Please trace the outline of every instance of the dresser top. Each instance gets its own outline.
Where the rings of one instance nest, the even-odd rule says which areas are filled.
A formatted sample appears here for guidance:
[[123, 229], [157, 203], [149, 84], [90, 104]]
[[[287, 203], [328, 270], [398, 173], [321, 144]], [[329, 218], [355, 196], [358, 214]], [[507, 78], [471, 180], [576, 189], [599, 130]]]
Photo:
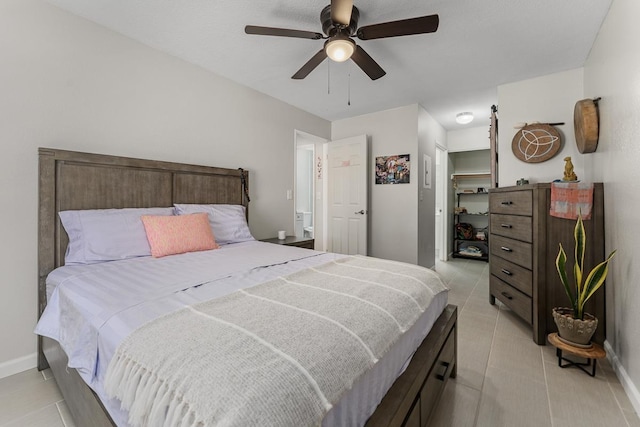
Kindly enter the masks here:
[[[503, 187], [493, 188], [489, 189], [489, 193], [498, 193], [503, 192], [518, 191], [538, 189], [547, 189], [551, 188], [551, 183], [536, 183], [530, 184], [509, 186]], [[601, 183], [594, 183], [594, 187], [600, 187], [604, 185]]]

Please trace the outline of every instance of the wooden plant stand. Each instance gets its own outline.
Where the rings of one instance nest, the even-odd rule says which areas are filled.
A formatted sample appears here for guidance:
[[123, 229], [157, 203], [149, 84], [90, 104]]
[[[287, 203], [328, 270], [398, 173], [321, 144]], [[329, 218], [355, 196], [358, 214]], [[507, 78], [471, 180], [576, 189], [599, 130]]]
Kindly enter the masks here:
[[[574, 346], [563, 341], [559, 338], [557, 333], [552, 333], [547, 336], [549, 341], [556, 349], [556, 354], [558, 358], [558, 367], [565, 368], [571, 366], [575, 366], [593, 377], [595, 376], [597, 359], [602, 359], [606, 357], [606, 352], [602, 346], [594, 342], [590, 348], [583, 348]], [[563, 351], [575, 356], [587, 359], [586, 363], [575, 362], [564, 357], [563, 356]], [[592, 367], [591, 372], [584, 368], [585, 367]], [[562, 365], [562, 361], [568, 362]]]

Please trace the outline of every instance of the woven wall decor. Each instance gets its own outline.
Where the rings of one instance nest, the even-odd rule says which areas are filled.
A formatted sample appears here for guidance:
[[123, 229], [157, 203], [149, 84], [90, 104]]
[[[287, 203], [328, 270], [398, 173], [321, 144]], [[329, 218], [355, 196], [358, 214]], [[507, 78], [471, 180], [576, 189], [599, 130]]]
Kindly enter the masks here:
[[562, 143], [560, 134], [556, 128], [548, 124], [535, 123], [523, 126], [514, 136], [512, 142], [512, 150], [515, 156], [520, 160], [529, 163], [538, 163], [546, 161], [550, 159], [556, 155], [560, 149]]

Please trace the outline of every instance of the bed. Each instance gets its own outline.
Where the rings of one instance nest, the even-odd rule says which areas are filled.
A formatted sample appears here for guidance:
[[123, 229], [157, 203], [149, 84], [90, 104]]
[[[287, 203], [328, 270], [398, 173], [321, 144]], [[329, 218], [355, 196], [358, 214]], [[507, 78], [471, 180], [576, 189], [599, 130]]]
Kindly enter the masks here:
[[[176, 204], [213, 204], [248, 205], [248, 171], [135, 159], [42, 148], [39, 152], [39, 301], [39, 315], [44, 312], [54, 287], [47, 288], [47, 279], [74, 268], [56, 269], [64, 264], [65, 253], [69, 241], [57, 214], [62, 211], [96, 209], [170, 207]], [[377, 399], [366, 418], [350, 415], [356, 402], [362, 398], [357, 389], [368, 389], [367, 375], [359, 376], [326, 415], [322, 425], [349, 425], [394, 426], [426, 426], [448, 378], [456, 376], [457, 344], [457, 308], [442, 302], [442, 296], [438, 296], [440, 307], [429, 321], [422, 314], [416, 323], [425, 322], [429, 327], [426, 337], [418, 339], [417, 349], [401, 366]], [[57, 341], [38, 335], [38, 369], [50, 367], [73, 416], [78, 424], [104, 426], [125, 425], [113, 402], [105, 399], [103, 390], [96, 391], [87, 385], [86, 371], [68, 368], [69, 358]], [[264, 249], [267, 243], [248, 241], [226, 246], [224, 250], [212, 252], [221, 266], [233, 265], [233, 251], [244, 254], [256, 253], [256, 260], [268, 252], [268, 259], [262, 259], [258, 265], [281, 266], [268, 269], [240, 265], [235, 271], [260, 271], [262, 285], [270, 285], [278, 278], [327, 265], [343, 268], [342, 263], [363, 261], [304, 249], [280, 247]], [[388, 374], [385, 363], [398, 364], [385, 355], [380, 360], [378, 371]], [[187, 256], [205, 264], [214, 263], [210, 259], [202, 260], [206, 252]], [[218, 279], [236, 283], [231, 270]], [[253, 276], [242, 273], [250, 284]], [[247, 285], [247, 289], [265, 289], [258, 286], [254, 288]], [[406, 332], [400, 340], [412, 335]], [[125, 260], [125, 264], [139, 261]], [[409, 331], [420, 329], [414, 325]], [[191, 286], [202, 290], [207, 287]]]

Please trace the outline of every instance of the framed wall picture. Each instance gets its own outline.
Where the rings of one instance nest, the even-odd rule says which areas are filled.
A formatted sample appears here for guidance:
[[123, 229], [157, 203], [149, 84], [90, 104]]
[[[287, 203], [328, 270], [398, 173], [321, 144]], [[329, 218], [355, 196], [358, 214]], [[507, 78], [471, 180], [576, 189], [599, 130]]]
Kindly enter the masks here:
[[376, 157], [375, 174], [375, 184], [404, 184], [410, 182], [410, 154], [402, 154], [404, 155], [382, 156]]
[[423, 158], [424, 168], [424, 178], [423, 187], [426, 189], [431, 189], [431, 183], [432, 179], [431, 178], [432, 172], [431, 163], [432, 165], [431, 158], [431, 157], [425, 154]]

